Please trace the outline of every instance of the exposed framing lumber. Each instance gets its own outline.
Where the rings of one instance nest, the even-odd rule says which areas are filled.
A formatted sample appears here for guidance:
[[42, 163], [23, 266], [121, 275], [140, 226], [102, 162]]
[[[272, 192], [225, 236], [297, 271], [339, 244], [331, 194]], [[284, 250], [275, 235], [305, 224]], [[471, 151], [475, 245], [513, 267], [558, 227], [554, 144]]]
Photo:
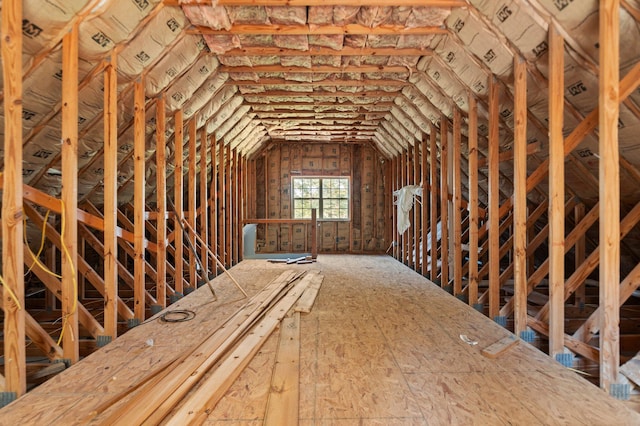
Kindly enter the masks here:
[[174, 147], [175, 151], [174, 158], [174, 204], [178, 216], [174, 218], [174, 229], [176, 230], [174, 240], [175, 251], [174, 256], [175, 262], [174, 271], [174, 288], [176, 292], [184, 293], [183, 282], [183, 261], [184, 257], [183, 246], [183, 234], [180, 228], [180, 222], [182, 221], [184, 208], [183, 203], [183, 194], [184, 188], [183, 184], [184, 178], [184, 155], [183, 151], [184, 141], [184, 128], [183, 111], [180, 109], [174, 113]]
[[[166, 253], [167, 243], [167, 217], [166, 185], [167, 181], [166, 170], [166, 139], [165, 134], [166, 128], [165, 99], [162, 93], [158, 98], [156, 104], [156, 200], [156, 208], [157, 216], [156, 220], [157, 238], [156, 267], [156, 297], [158, 305], [163, 309], [166, 307], [167, 265], [167, 257]], [[182, 263], [182, 258], [175, 260], [175, 264]]]
[[260, 24], [236, 24], [231, 26], [228, 30], [217, 30], [207, 27], [197, 26], [192, 30], [187, 30], [187, 34], [220, 35], [255, 34], [280, 35], [338, 35], [342, 34], [361, 35], [415, 35], [448, 34], [448, 29], [437, 26], [432, 26], [408, 28], [403, 25], [381, 25], [373, 28], [358, 24], [332, 25], [292, 25]]
[[428, 239], [429, 225], [429, 184], [428, 175], [429, 171], [428, 156], [428, 136], [423, 132], [420, 152], [421, 168], [421, 180], [423, 189], [422, 191], [421, 222], [421, 243], [422, 250], [421, 273], [424, 277], [427, 277], [429, 267], [428, 262], [429, 243]]
[[[56, 343], [37, 321], [27, 312], [25, 312], [25, 333], [34, 345], [38, 347], [47, 358], [51, 360], [57, 359], [61, 359], [63, 356], [62, 348], [56, 344]], [[0, 309], [4, 310], [4, 288], [0, 286]], [[0, 392], [11, 391], [4, 386], [0, 386]]]
[[[43, 217], [29, 204], [24, 204], [24, 210], [28, 217], [40, 228], [45, 227], [45, 233], [48, 239], [62, 252], [63, 250], [61, 234], [57, 232], [55, 228], [48, 222], [45, 226]], [[104, 281], [100, 275], [95, 271], [83, 257], [77, 257], [77, 273], [86, 278], [86, 279], [104, 298], [105, 292], [105, 286]], [[124, 319], [128, 319], [133, 317], [133, 313], [125, 303], [117, 296], [116, 303], [118, 314]], [[30, 255], [27, 261], [30, 267], [32, 261]], [[78, 340], [78, 335], [76, 334], [75, 339]], [[25, 248], [25, 253], [29, 253]]]
[[617, 383], [618, 379], [620, 360], [619, 311], [620, 253], [620, 193], [618, 123], [620, 99], [620, 87], [617, 83], [619, 79], [619, 62], [620, 0], [600, 0], [599, 19], [599, 63], [600, 67], [599, 80], [599, 182], [600, 216], [599, 229], [601, 252], [601, 259], [599, 271], [599, 304], [602, 309], [600, 329], [600, 385], [605, 391], [609, 391], [612, 384]]
[[[390, 92], [378, 90], [371, 90], [353, 93], [347, 91], [325, 92], [285, 91], [283, 90], [267, 90], [264, 92], [259, 93], [261, 98], [268, 102], [270, 97], [295, 99], [300, 98], [305, 98], [314, 99], [343, 97], [363, 99], [374, 98], [384, 98], [384, 101], [388, 101], [396, 96], [398, 96], [400, 92]], [[278, 99], [278, 102], [286, 102], [286, 99]]]
[[[572, 152], [584, 139], [590, 133], [598, 126], [598, 122], [600, 107], [597, 107], [584, 118], [564, 140], [564, 150], [565, 156]], [[640, 62], [638, 62], [625, 76], [620, 82], [618, 86], [619, 103], [625, 101], [630, 95], [640, 84]], [[530, 174], [527, 180], [527, 191], [530, 191], [540, 183], [545, 177], [549, 167], [549, 160], [545, 159], [534, 172]]]
[[[361, 0], [331, 0], [327, 1], [321, 0], [269, 0], [260, 2], [260, 6], [423, 6], [443, 8], [466, 7], [466, 3], [461, 0], [370, 0], [363, 1]], [[209, 5], [211, 4], [209, 0], [163, 0], [164, 6], [186, 6]], [[256, 0], [219, 0], [216, 4], [220, 6], [256, 6]]]
[[461, 220], [462, 198], [461, 153], [462, 138], [461, 131], [462, 122], [461, 111], [454, 106], [452, 160], [453, 206], [453, 270], [454, 277], [453, 284], [453, 294], [458, 296], [462, 291], [462, 225]]
[[[407, 159], [408, 157], [407, 148], [403, 148], [401, 153], [399, 165], [400, 169], [398, 176], [399, 176], [398, 190], [407, 184]], [[406, 232], [399, 235], [400, 248], [399, 249], [400, 262], [407, 264], [407, 241]]]
[[24, 305], [23, 227], [22, 142], [22, 24], [23, 20], [22, 0], [10, 0], [3, 2], [1, 12], [1, 33], [2, 41], [0, 45], [2, 60], [4, 103], [4, 159], [2, 207], [2, 260], [4, 288], [3, 302], [4, 308], [4, 319], [5, 391], [15, 392], [18, 397], [26, 392], [25, 312]]
[[226, 261], [225, 240], [226, 233], [225, 232], [225, 168], [224, 141], [220, 138], [218, 145], [218, 191], [217, 195], [218, 207], [218, 255], [220, 259], [225, 266], [229, 266]]
[[232, 208], [234, 201], [232, 197], [231, 174], [232, 166], [231, 148], [228, 144], [224, 146], [226, 160], [225, 165], [225, 187], [224, 185], [225, 192], [225, 207], [224, 211], [225, 219], [225, 263], [224, 261], [226, 267], [232, 267], [232, 247], [233, 243], [232, 238]]
[[[87, 226], [83, 224], [79, 224], [79, 234], [83, 242], [86, 242], [92, 249], [98, 253], [101, 253], [105, 251], [104, 246], [98, 237], [92, 232], [91, 232]], [[134, 288], [134, 275], [119, 261], [117, 261], [117, 273], [119, 278], [128, 286], [133, 290]], [[146, 296], [147, 302], [151, 304], [156, 301], [147, 291]], [[105, 277], [105, 296], [107, 293], [107, 281]], [[114, 307], [117, 307], [117, 301], [118, 295], [116, 295], [116, 299], [114, 299]], [[117, 321], [117, 309], [116, 311], [116, 323]], [[105, 328], [105, 334], [106, 332], [106, 326]], [[105, 335], [109, 336], [111, 335], [107, 334]]]
[[470, 93], [468, 94], [469, 114], [468, 135], [468, 166], [469, 170], [468, 177], [469, 199], [468, 207], [469, 211], [469, 251], [468, 274], [469, 285], [468, 302], [472, 306], [478, 303], [478, 251], [479, 229], [478, 194], [478, 135], [477, 131], [478, 125], [478, 117], [477, 102], [475, 97]]
[[234, 239], [235, 243], [233, 253], [233, 263], [238, 264], [241, 259], [242, 253], [242, 242], [243, 238], [241, 225], [242, 221], [241, 213], [242, 209], [242, 185], [244, 176], [242, 172], [242, 158], [236, 148], [233, 149], [234, 165], [234, 197], [235, 201], [234, 206], [234, 217], [233, 221], [234, 225]]
[[[600, 305], [580, 327], [573, 335], [574, 338], [584, 342], [588, 342], [599, 332], [602, 319], [602, 313], [603, 309]], [[628, 299], [640, 286], [640, 264], [638, 264], [622, 281], [619, 286], [620, 296], [618, 307], [621, 307]]]
[[[415, 254], [414, 269], [415, 271], [419, 272], [420, 262], [420, 238], [421, 220], [422, 200], [414, 202], [413, 217], [413, 237]], [[414, 185], [421, 185], [420, 166], [420, 150], [424, 148], [419, 141], [416, 141], [414, 145], [413, 166], [413, 179]]]
[[200, 174], [199, 178], [200, 194], [200, 212], [198, 217], [200, 226], [201, 251], [200, 258], [204, 270], [202, 272], [203, 279], [208, 281], [209, 273], [209, 258], [207, 250], [209, 245], [208, 236], [209, 232], [208, 225], [209, 214], [208, 209], [208, 177], [207, 168], [208, 146], [208, 137], [205, 125], [200, 131]]
[[[197, 214], [196, 209], [197, 193], [196, 180], [197, 160], [196, 156], [197, 138], [197, 126], [196, 117], [192, 116], [188, 125], [189, 129], [188, 152], [188, 163], [187, 202], [187, 221], [191, 229], [196, 229], [196, 218]], [[197, 281], [196, 261], [195, 254], [192, 250], [188, 250], [189, 256], [189, 279], [190, 287], [195, 288]], [[195, 236], [190, 234], [186, 236], [191, 242], [191, 247], [196, 247]]]
[[134, 83], [134, 178], [133, 182], [134, 188], [134, 275], [135, 282], [134, 293], [134, 310], [135, 318], [141, 322], [145, 320], [145, 301], [144, 297], [145, 287], [145, 251], [144, 247], [145, 231], [145, 219], [144, 215], [145, 211], [145, 150], [145, 91], [142, 78]]
[[436, 129], [435, 125], [430, 124], [430, 137], [429, 141], [430, 145], [430, 207], [431, 214], [430, 221], [430, 231], [431, 235], [430, 242], [430, 256], [431, 262], [430, 277], [432, 281], [436, 281], [438, 274], [438, 256], [437, 252], [438, 248], [437, 236], [438, 216], [438, 185], [437, 181], [438, 177], [437, 164], [437, 154]]
[[[575, 245], [574, 252], [575, 269], [579, 268], [586, 258], [586, 236], [581, 236], [577, 241]], [[584, 306], [586, 293], [586, 287], [583, 283], [575, 292], [575, 305], [579, 307]], [[577, 224], [584, 219], [586, 210], [585, 205], [581, 203], [574, 207], [574, 223]]]
[[310, 46], [308, 50], [301, 50], [276, 47], [260, 47], [248, 46], [239, 48], [232, 49], [219, 56], [427, 56], [433, 53], [425, 49], [409, 48], [369, 48], [365, 47], [359, 48], [344, 46], [338, 51], [328, 47]]
[[564, 206], [565, 190], [563, 133], [562, 133], [564, 109], [564, 39], [559, 33], [555, 24], [550, 24], [548, 33], [550, 71], [548, 100], [549, 104], [549, 134], [550, 138], [549, 151], [549, 304], [549, 355], [553, 357], [564, 352], [564, 300], [563, 296], [564, 278], [564, 247], [565, 243], [564, 226], [565, 215]]
[[[499, 154], [499, 162], [502, 162], [510, 160], [515, 160], [515, 148], [510, 150], [502, 151]], [[531, 155], [537, 153], [541, 150], [541, 146], [540, 142], [534, 142], [526, 145], [526, 151], [527, 155]], [[483, 167], [487, 165], [487, 158], [483, 158], [478, 161], [478, 167]], [[514, 129], [514, 137], [517, 130], [518, 129]], [[514, 102], [515, 105], [515, 99]]]
[[76, 363], [79, 359], [77, 299], [78, 299], [77, 274], [75, 266], [78, 253], [77, 235], [78, 169], [78, 26], [74, 25], [70, 31], [63, 37], [62, 82], [62, 146], [61, 150], [62, 162], [62, 177], [63, 181], [61, 199], [64, 207], [61, 218], [63, 225], [61, 245], [63, 253], [61, 260], [62, 278], [62, 312], [63, 320], [61, 333], [64, 357], [72, 363]]
[[[104, 329], [100, 324], [82, 304], [78, 303], [78, 315], [80, 324], [95, 338], [100, 335], [104, 335]], [[32, 271], [45, 286], [61, 301], [62, 285], [60, 280], [51, 275], [40, 267], [37, 263], [32, 269]], [[27, 260], [29, 256], [28, 247], [23, 244], [23, 258]], [[31, 266], [31, 262], [27, 261], [24, 265]]]
[[488, 174], [489, 180], [488, 184], [489, 202], [488, 209], [489, 218], [488, 231], [489, 237], [488, 241], [489, 259], [489, 317], [494, 318], [499, 315], [500, 303], [500, 294], [499, 277], [500, 273], [499, 240], [500, 233], [499, 228], [499, 164], [498, 160], [499, 140], [499, 86], [496, 81], [495, 77], [491, 77], [489, 83], [489, 124], [488, 157], [489, 170]]
[[[356, 80], [334, 79], [326, 79], [308, 82], [302, 81], [289, 80], [282, 78], [275, 78], [261, 77], [256, 80], [227, 80], [223, 85], [230, 86], [254, 86], [258, 85], [275, 86], [290, 86], [294, 85], [298, 87], [321, 87], [325, 86], [340, 87], [383, 87], [390, 86], [403, 87], [411, 84], [402, 80], [382, 79], [368, 79]], [[330, 72], [343, 72], [341, 67], [340, 69], [332, 67]], [[236, 72], [233, 67], [228, 67], [227, 72], [232, 74]], [[358, 66], [358, 72], [367, 72], [368, 67], [362, 70]], [[257, 74], [265, 71], [256, 70]], [[301, 72], [296, 68], [295, 73]], [[285, 70], [281, 72], [287, 72], [290, 70]], [[302, 68], [308, 70], [310, 68]]]
[[448, 119], [443, 114], [440, 121], [440, 215], [441, 229], [440, 250], [441, 268], [440, 272], [441, 286], [444, 287], [449, 285], [449, 274], [450, 270], [449, 259], [449, 195], [448, 174], [449, 170]]
[[526, 65], [522, 57], [516, 56], [514, 60], [514, 128], [514, 191], [513, 202], [514, 224], [514, 296], [515, 300], [514, 307], [514, 333], [518, 336], [527, 329], [527, 224], [527, 193], [526, 189], [527, 169], [527, 84]]
[[[212, 172], [210, 189], [209, 193], [210, 201], [210, 219], [209, 223], [210, 229], [210, 240], [211, 250], [215, 257], [219, 258], [218, 245], [218, 172], [217, 157], [216, 152], [217, 142], [215, 134], [214, 132], [211, 136], [210, 144], [211, 166]], [[212, 270], [215, 276], [217, 276], [218, 267], [214, 266]]]
[[117, 217], [117, 197], [118, 155], [117, 102], [118, 98], [117, 85], [117, 56], [114, 52], [104, 71], [104, 154], [104, 202], [103, 206], [104, 218], [103, 248], [104, 262], [105, 297], [103, 322], [106, 335], [114, 341], [117, 336], [117, 314], [116, 299], [118, 295], [118, 270]]

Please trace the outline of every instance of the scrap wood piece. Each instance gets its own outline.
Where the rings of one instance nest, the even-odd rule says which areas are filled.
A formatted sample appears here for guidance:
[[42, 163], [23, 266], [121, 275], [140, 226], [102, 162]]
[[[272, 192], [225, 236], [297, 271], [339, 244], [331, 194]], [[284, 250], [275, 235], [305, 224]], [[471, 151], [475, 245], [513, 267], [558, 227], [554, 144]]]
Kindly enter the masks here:
[[496, 358], [509, 349], [518, 343], [520, 339], [514, 335], [510, 335], [503, 338], [485, 348], [481, 351], [482, 355], [483, 355], [489, 358]]
[[637, 385], [640, 385], [640, 352], [620, 367], [620, 373], [628, 379]]
[[298, 301], [294, 308], [294, 311], [297, 312], [309, 313], [314, 303], [324, 278], [325, 277], [319, 274], [315, 275], [312, 282]]
[[[284, 426], [289, 425], [293, 426], [298, 424], [299, 410], [299, 401], [300, 353], [300, 312], [295, 312], [292, 316], [285, 318], [282, 322], [274, 370], [272, 377], [263, 425]], [[304, 295], [310, 288], [306, 288]]]
[[252, 330], [218, 366], [207, 378], [199, 383], [198, 391], [190, 395], [187, 399], [183, 399], [183, 404], [179, 406], [165, 424], [170, 426], [195, 425], [203, 424], [209, 413], [217, 404], [268, 338], [312, 281], [314, 274], [308, 274], [291, 289], [284, 298], [279, 301]]

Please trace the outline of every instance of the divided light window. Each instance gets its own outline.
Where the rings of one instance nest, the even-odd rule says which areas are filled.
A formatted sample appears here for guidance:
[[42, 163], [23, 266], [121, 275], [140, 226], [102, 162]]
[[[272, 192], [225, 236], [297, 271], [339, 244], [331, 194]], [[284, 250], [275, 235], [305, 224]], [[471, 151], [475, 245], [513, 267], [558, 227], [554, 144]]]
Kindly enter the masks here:
[[349, 220], [349, 178], [329, 178], [313, 177], [311, 178], [292, 178], [293, 196], [293, 210], [294, 218], [299, 219], [311, 219], [311, 209], [317, 209], [317, 215], [318, 219], [331, 220]]

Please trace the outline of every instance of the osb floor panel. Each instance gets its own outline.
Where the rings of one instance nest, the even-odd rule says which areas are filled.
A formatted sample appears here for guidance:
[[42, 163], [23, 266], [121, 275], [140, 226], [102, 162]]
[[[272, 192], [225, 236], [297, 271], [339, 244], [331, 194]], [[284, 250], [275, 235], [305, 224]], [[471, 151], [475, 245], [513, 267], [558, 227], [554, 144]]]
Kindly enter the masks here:
[[[507, 331], [388, 256], [321, 255], [314, 265], [269, 264], [263, 260], [245, 261], [232, 269], [232, 273], [251, 295], [286, 269], [314, 269], [322, 271], [325, 278], [312, 312], [301, 317], [300, 425], [553, 425], [639, 425], [640, 416], [534, 348], [522, 342], [494, 361], [479, 354], [483, 348], [508, 335]], [[88, 415], [97, 405], [122, 391], [162, 363], [175, 358], [238, 309], [245, 302], [226, 276], [221, 276], [214, 281], [219, 300], [212, 303], [209, 289], [201, 288], [171, 307], [193, 309], [198, 315], [190, 322], [170, 324], [151, 319], [0, 411], [0, 425], [33, 424], [84, 424]], [[206, 425], [262, 425], [279, 334], [275, 332], [210, 415]], [[479, 343], [471, 347], [459, 339], [462, 333]]]

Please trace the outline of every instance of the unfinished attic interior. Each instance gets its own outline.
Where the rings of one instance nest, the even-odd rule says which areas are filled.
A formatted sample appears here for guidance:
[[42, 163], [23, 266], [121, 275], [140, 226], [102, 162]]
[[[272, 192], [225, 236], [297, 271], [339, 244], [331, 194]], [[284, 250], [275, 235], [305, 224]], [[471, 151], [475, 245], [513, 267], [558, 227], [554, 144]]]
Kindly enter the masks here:
[[0, 424], [608, 424], [640, 424], [640, 115], [640, 0], [46, 0], [3, 0], [1, 8], [1, 268], [2, 348], [0, 389]]

